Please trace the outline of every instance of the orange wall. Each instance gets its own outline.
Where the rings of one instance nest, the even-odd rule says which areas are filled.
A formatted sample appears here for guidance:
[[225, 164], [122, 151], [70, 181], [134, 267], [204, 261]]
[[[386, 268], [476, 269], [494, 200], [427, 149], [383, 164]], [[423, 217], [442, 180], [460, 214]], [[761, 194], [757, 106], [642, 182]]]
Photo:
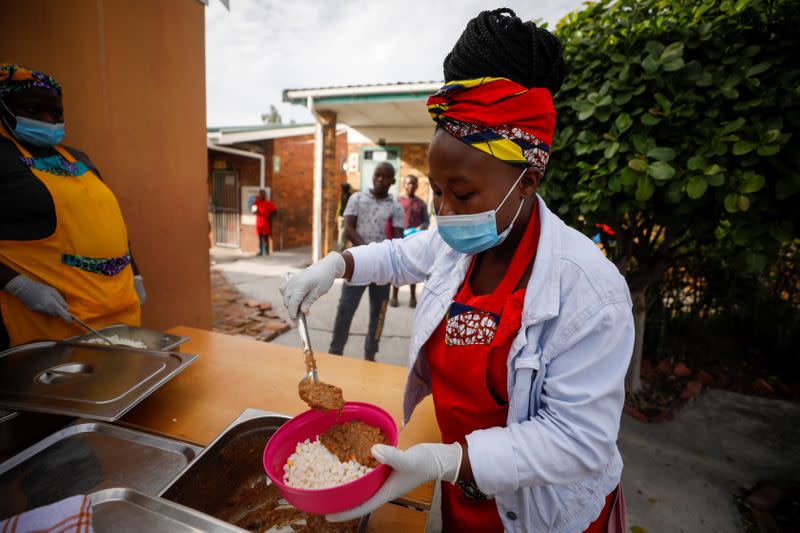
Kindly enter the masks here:
[[144, 317], [145, 326], [162, 329], [178, 324], [209, 328], [211, 323], [206, 176], [204, 6], [195, 0], [3, 0], [0, 18], [3, 27], [0, 42], [0, 62], [18, 63], [52, 74], [62, 85], [64, 92], [66, 143], [87, 152], [119, 200], [128, 226], [133, 253], [143, 275], [148, 294]]

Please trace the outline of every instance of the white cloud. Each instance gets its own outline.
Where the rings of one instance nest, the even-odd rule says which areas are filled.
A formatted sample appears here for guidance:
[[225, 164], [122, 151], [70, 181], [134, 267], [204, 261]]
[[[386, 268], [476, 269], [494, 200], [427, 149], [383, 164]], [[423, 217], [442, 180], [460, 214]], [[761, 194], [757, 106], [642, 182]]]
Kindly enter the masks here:
[[[210, 126], [256, 124], [260, 122], [260, 115], [272, 104], [277, 106], [284, 120], [310, 121], [310, 115], [301, 107], [282, 103], [282, 89], [383, 82], [439, 80], [442, 76], [442, 62], [468, 21], [482, 10], [497, 8], [497, 4], [483, 0], [453, 0], [434, 2], [427, 0], [232, 0], [230, 13], [216, 0], [212, 0], [206, 10], [206, 54], [207, 122]], [[580, 7], [583, 0], [540, 0], [534, 3], [529, 0], [509, 0], [504, 3], [523, 18], [540, 19], [553, 25], [565, 14]]]

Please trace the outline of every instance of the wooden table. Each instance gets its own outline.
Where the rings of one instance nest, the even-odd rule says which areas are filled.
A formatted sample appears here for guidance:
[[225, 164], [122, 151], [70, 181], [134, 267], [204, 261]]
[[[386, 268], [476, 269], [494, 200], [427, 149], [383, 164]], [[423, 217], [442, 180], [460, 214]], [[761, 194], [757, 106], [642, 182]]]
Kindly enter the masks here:
[[[293, 416], [308, 408], [297, 395], [297, 384], [305, 373], [301, 350], [262, 342], [240, 336], [234, 336], [181, 326], [167, 331], [172, 334], [189, 336], [192, 340], [181, 347], [182, 351], [200, 355], [196, 361], [125, 415], [120, 422], [125, 425], [207, 447], [244, 409], [251, 407]], [[430, 397], [420, 404], [408, 424], [402, 427], [402, 398], [406, 375], [406, 368], [319, 353], [316, 357], [321, 378], [342, 388], [346, 400], [370, 402], [383, 408], [392, 415], [400, 428], [399, 447], [404, 449], [419, 442], [440, 442], [441, 438]], [[377, 531], [423, 531], [426, 513], [395, 505], [386, 505], [372, 514], [370, 529]], [[430, 508], [434, 484], [428, 484], [409, 494], [404, 501], [421, 509]]]

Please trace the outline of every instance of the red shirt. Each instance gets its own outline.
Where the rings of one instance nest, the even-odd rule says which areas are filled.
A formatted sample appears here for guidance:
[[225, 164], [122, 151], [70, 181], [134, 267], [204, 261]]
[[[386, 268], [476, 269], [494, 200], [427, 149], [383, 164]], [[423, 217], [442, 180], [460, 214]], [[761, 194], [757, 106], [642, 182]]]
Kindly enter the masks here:
[[404, 211], [404, 229], [415, 228], [424, 224], [428, 225], [429, 221], [426, 203], [418, 197], [408, 198], [410, 197], [402, 196], [397, 199]]
[[256, 230], [259, 235], [271, 235], [270, 214], [278, 210], [276, 206], [273, 202], [267, 200], [256, 200], [254, 204], [256, 208]]

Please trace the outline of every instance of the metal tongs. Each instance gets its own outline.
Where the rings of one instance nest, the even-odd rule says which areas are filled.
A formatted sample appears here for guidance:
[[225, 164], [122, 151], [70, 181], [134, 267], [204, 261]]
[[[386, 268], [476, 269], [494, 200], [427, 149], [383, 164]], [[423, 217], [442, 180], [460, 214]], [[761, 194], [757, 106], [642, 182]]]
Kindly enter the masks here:
[[114, 343], [105, 336], [95, 329], [90, 326], [75, 315], [70, 314], [71, 318], [87, 330], [96, 335], [101, 339], [110, 345], [114, 345]]
[[[319, 383], [315, 358], [311, 344], [309, 332], [305, 315], [301, 310], [298, 314], [297, 325], [306, 365], [307, 375], [301, 380], [300, 384], [307, 382]], [[285, 273], [285, 280], [288, 282], [291, 277], [291, 273]]]

